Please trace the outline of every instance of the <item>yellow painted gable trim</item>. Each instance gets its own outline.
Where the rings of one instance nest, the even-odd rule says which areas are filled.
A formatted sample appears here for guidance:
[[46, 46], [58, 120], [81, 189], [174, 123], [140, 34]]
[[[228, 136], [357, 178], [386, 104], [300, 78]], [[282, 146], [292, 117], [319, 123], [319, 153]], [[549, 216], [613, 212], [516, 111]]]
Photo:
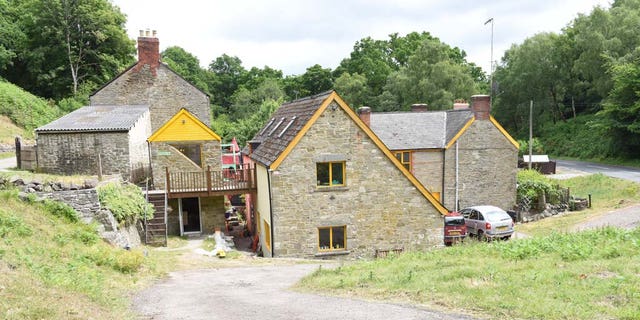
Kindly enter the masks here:
[[471, 125], [475, 120], [475, 117], [472, 117], [463, 127], [449, 142], [445, 147], [445, 150], [450, 148], [459, 138]]
[[490, 120], [503, 135], [514, 145], [516, 149], [519, 149], [519, 143], [514, 139], [508, 133], [497, 121], [493, 116], [490, 116]]
[[220, 137], [201, 121], [187, 110], [183, 108], [150, 136], [147, 140], [151, 142], [182, 141], [205, 141], [214, 140], [221, 141]]
[[446, 215], [448, 211], [404, 166], [399, 162], [393, 154], [372, 131], [356, 114], [335, 91], [329, 95], [310, 119], [303, 127], [280, 155], [270, 166], [271, 170], [276, 170], [277, 168], [299, 142], [306, 133], [326, 109], [331, 102], [335, 101], [341, 108], [372, 141], [418, 190], [441, 214]]

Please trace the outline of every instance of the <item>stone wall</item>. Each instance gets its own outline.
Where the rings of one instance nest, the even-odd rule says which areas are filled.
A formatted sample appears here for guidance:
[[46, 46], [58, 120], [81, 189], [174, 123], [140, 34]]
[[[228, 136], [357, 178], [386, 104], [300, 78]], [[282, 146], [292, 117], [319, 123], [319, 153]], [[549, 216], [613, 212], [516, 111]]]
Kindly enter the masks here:
[[148, 64], [140, 68], [132, 67], [106, 85], [90, 97], [91, 105], [146, 105], [150, 106], [152, 133], [159, 128], [183, 107], [195, 115], [204, 123], [210, 126], [211, 116], [208, 96], [175, 73], [164, 64], [160, 64], [155, 70], [155, 74], [150, 69]]
[[442, 152], [438, 151], [414, 151], [412, 154], [412, 170], [415, 177], [431, 192], [442, 192], [442, 186], [443, 166], [442, 162], [443, 158]]
[[[422, 250], [442, 244], [442, 218], [436, 209], [410, 182], [340, 108], [326, 110], [272, 175], [273, 242], [276, 257], [321, 257], [326, 258], [343, 257], [347, 259], [372, 258], [376, 249], [404, 248], [404, 250]], [[316, 163], [328, 159], [343, 159], [346, 163], [346, 187], [317, 187]], [[346, 251], [328, 253], [320, 252], [318, 246], [318, 227], [346, 226], [347, 240]]]
[[48, 199], [62, 202], [72, 207], [78, 214], [81, 221], [88, 224], [96, 223], [98, 227], [98, 232], [103, 239], [113, 245], [124, 248], [127, 247], [135, 247], [141, 244], [141, 235], [144, 231], [140, 221], [133, 225], [120, 226], [110, 211], [100, 205], [96, 189], [97, 181], [93, 180], [88, 180], [81, 184], [76, 184], [56, 182], [43, 183], [37, 180], [31, 181], [26, 181], [16, 176], [9, 179], [0, 177], [0, 189], [4, 189], [10, 186], [19, 187], [22, 191], [20, 196], [26, 198], [28, 194], [35, 194], [39, 200]]
[[[215, 196], [213, 197], [204, 197], [200, 198], [200, 215], [202, 230], [201, 230], [203, 234], [213, 234], [215, 228], [219, 228], [224, 231], [225, 221], [224, 212], [225, 212], [223, 196]], [[170, 199], [168, 204], [170, 209], [168, 215], [168, 234], [173, 235], [180, 235], [179, 204], [179, 199]]]
[[[459, 208], [475, 205], [495, 205], [506, 210], [510, 209], [516, 204], [517, 155], [518, 151], [512, 143], [488, 120], [476, 120], [458, 140], [458, 184]], [[445, 176], [446, 188], [444, 196], [444, 205], [452, 211], [455, 207], [455, 177], [456, 149], [455, 144], [445, 151], [445, 163], [446, 169]]]
[[124, 177], [128, 177], [130, 169], [129, 150], [129, 136], [127, 132], [102, 132], [70, 133], [52, 133], [40, 132], [37, 137], [38, 152], [37, 153], [39, 170], [47, 173], [67, 175], [80, 174], [97, 175], [99, 171], [99, 153], [102, 161], [102, 174], [120, 174]]

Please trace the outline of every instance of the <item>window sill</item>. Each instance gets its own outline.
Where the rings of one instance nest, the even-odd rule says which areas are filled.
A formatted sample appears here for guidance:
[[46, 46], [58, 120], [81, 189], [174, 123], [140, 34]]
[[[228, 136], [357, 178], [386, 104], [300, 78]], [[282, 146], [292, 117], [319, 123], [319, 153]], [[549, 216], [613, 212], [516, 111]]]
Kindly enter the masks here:
[[348, 187], [344, 186], [316, 186], [314, 190], [314, 192], [335, 192], [348, 191], [349, 189]]
[[315, 254], [315, 257], [320, 257], [335, 256], [346, 255], [350, 254], [350, 251], [348, 250], [335, 250], [337, 251], [333, 251], [319, 252]]

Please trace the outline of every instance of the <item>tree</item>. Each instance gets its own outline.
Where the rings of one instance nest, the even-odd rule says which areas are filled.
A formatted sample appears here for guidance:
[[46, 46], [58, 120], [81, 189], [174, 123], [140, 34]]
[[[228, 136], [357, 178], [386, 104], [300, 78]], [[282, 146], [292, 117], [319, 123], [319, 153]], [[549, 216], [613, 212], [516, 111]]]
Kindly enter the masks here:
[[323, 68], [318, 64], [307, 68], [305, 73], [301, 75], [300, 79], [304, 92], [304, 96], [311, 95], [323, 92], [332, 89], [333, 85], [333, 82], [331, 70]]
[[370, 90], [366, 83], [366, 78], [358, 73], [354, 74], [347, 73], [343, 73], [335, 82], [334, 88], [349, 105], [349, 106], [355, 110], [372, 102], [367, 100], [370, 96]]
[[12, 61], [16, 58], [19, 47], [25, 40], [25, 36], [16, 21], [18, 16], [21, 16], [16, 12], [16, 8], [11, 5], [7, 0], [0, 0], [0, 74], [12, 65]]
[[210, 63], [208, 71], [213, 72], [208, 85], [213, 95], [213, 103], [222, 107], [222, 108], [227, 114], [231, 113], [229, 109], [232, 103], [231, 97], [238, 88], [247, 71], [242, 65], [242, 61], [237, 57], [232, 57], [226, 54], [224, 54]]
[[198, 58], [192, 54], [177, 46], [172, 46], [165, 49], [162, 53], [162, 61], [168, 65], [173, 70], [179, 74], [188, 81], [190, 82], [203, 91], [209, 93], [209, 89], [207, 83], [206, 71], [201, 68]]
[[[406, 66], [389, 76], [385, 90], [392, 94], [385, 96], [392, 97], [398, 103], [400, 109], [407, 109], [412, 103], [427, 103], [431, 109], [446, 109], [451, 107], [455, 99], [460, 98], [468, 99], [476, 91], [474, 82], [467, 67], [451, 57], [451, 48], [437, 39], [425, 40], [421, 46], [409, 59]], [[388, 100], [380, 98], [380, 104], [389, 104]]]
[[11, 2], [21, 12], [20, 25], [26, 36], [27, 40], [19, 54], [14, 58], [14, 67], [8, 74], [7, 79], [41, 96], [52, 98], [60, 98], [77, 92], [82, 83], [96, 85], [104, 83], [114, 76], [126, 65], [132, 62], [135, 49], [133, 41], [127, 37], [124, 27], [126, 17], [107, 0], [15, 0]]

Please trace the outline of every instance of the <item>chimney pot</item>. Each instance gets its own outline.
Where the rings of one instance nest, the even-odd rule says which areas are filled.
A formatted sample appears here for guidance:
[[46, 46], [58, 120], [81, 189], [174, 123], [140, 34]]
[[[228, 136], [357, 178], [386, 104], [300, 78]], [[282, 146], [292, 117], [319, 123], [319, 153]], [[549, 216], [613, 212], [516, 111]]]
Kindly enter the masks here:
[[150, 35], [150, 30], [148, 29], [146, 29], [145, 34], [146, 37], [149, 37]]
[[414, 112], [424, 112], [428, 111], [428, 104], [424, 103], [417, 103], [411, 105], [411, 111]]
[[363, 106], [363, 107], [358, 108], [357, 112], [359, 116], [360, 119], [369, 127], [370, 127], [370, 122], [371, 108], [367, 106]]
[[139, 37], [143, 37], [144, 35], [144, 30], [140, 29], [139, 32]]
[[153, 30], [152, 33], [152, 35], [155, 39], [157, 36], [157, 30]]
[[455, 99], [454, 102], [453, 106], [453, 110], [464, 110], [469, 109], [469, 103], [465, 102], [467, 101], [463, 99]]
[[491, 106], [490, 96], [486, 95], [475, 95], [471, 97], [472, 104], [471, 102], [471, 108], [474, 114], [475, 120], [485, 120], [489, 119]]

